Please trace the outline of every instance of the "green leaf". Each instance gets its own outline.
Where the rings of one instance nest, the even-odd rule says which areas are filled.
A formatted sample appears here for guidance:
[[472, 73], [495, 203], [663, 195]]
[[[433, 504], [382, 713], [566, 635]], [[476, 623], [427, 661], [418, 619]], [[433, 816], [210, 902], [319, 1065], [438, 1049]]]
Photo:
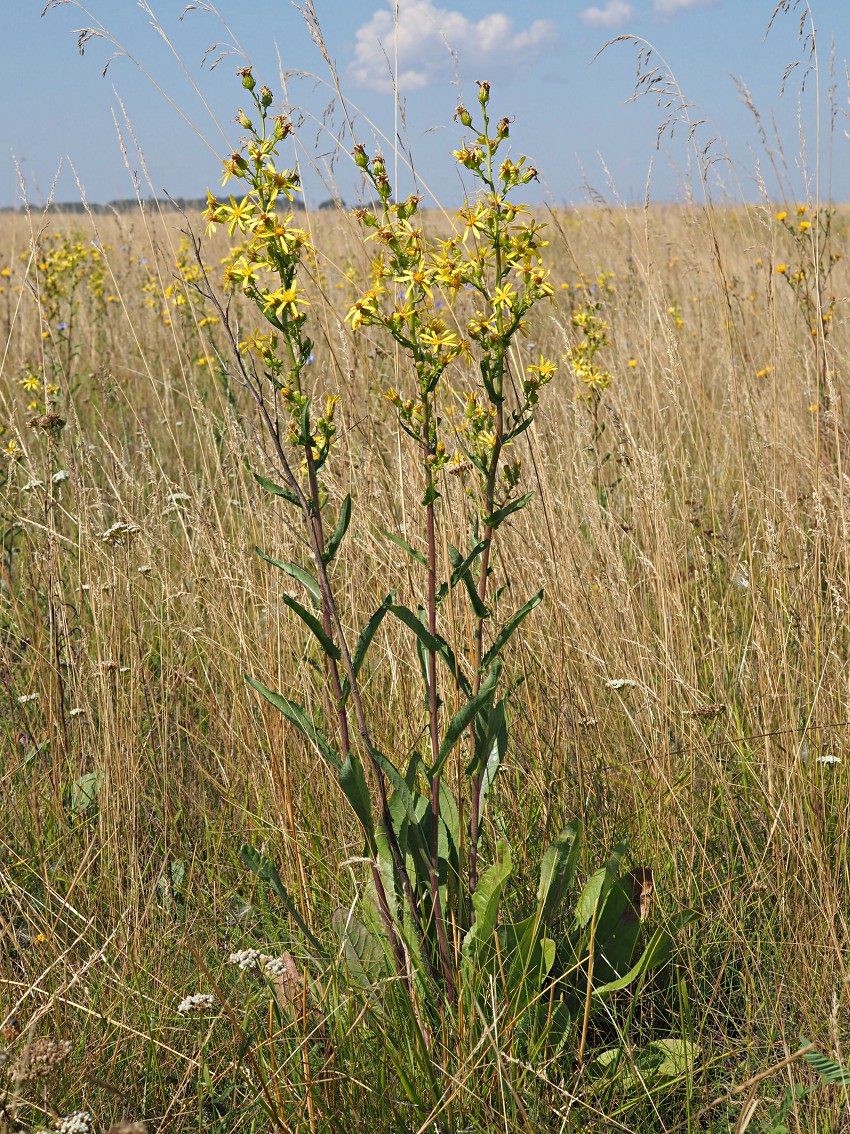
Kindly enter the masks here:
[[329, 564], [336, 554], [347, 532], [351, 517], [351, 495], [347, 494], [340, 509], [335, 529], [322, 556], [322, 560], [325, 565]]
[[575, 911], [575, 925], [580, 928], [585, 928], [590, 924], [597, 910], [603, 907], [609, 891], [616, 881], [627, 847], [625, 843], [621, 843], [615, 849], [605, 867], [594, 873], [587, 881], [576, 904]]
[[508, 743], [508, 732], [504, 698], [491, 707], [488, 717], [486, 733], [481, 745], [476, 736], [476, 762], [481, 771], [479, 798], [479, 817], [483, 816], [487, 799], [505, 755]]
[[316, 607], [321, 607], [321, 591], [318, 581], [305, 569], [294, 563], [281, 561], [266, 554], [256, 546], [255, 551], [260, 558], [281, 570], [291, 577], [302, 583], [310, 593]]
[[97, 803], [99, 794], [103, 779], [103, 774], [100, 770], [83, 774], [71, 783], [69, 809], [74, 814], [81, 814]]
[[417, 562], [426, 567], [428, 566], [428, 561], [425, 555], [417, 551], [403, 539], [385, 530], [381, 529], [381, 534], [385, 537], [408, 553]]
[[471, 686], [459, 666], [452, 650], [448, 643], [440, 636], [432, 636], [426, 627], [413, 611], [403, 605], [393, 604], [388, 608], [394, 615], [416, 634], [418, 639], [426, 650], [434, 652], [441, 657], [452, 673], [459, 687], [469, 698], [471, 695]]
[[533, 493], [527, 493], [500, 509], [485, 518], [484, 522], [487, 527], [495, 530], [507, 517], [523, 508], [533, 498]]
[[484, 706], [490, 702], [500, 675], [500, 666], [494, 666], [476, 695], [460, 708], [450, 722], [440, 746], [436, 763], [430, 773], [432, 778], [440, 773], [450, 753], [460, 737]]
[[463, 573], [469, 570], [475, 562], [490, 545], [490, 539], [477, 541], [466, 557], [462, 558], [459, 551], [450, 544], [449, 548], [450, 558], [453, 564], [452, 583], [453, 588], [460, 579]]
[[369, 751], [378, 766], [387, 778], [403, 805], [405, 813], [412, 823], [417, 821], [416, 810], [416, 796], [404, 778], [394, 764], [376, 748], [370, 746]]
[[254, 477], [257, 482], [268, 491], [273, 494], [283, 498], [296, 506], [301, 507], [300, 499], [291, 489], [278, 485], [260, 474], [254, 473]]
[[341, 659], [341, 651], [326, 632], [320, 620], [313, 614], [306, 610], [298, 601], [287, 594], [282, 594], [282, 600], [307, 626], [319, 642], [325, 654], [337, 661]]
[[668, 956], [673, 939], [666, 929], [659, 927], [651, 936], [639, 959], [626, 974], [619, 978], [593, 988], [593, 995], [598, 998], [604, 997], [615, 991], [619, 991], [626, 988], [651, 969], [662, 963]]
[[371, 800], [362, 767], [355, 752], [350, 752], [337, 773], [340, 786], [356, 815], [364, 831], [370, 854], [374, 856], [376, 849]]
[[[850, 1085], [850, 1071], [842, 1067], [840, 1063], [816, 1051], [802, 1053], [802, 1057], [818, 1074], [825, 1085], [836, 1084], [846, 1087]], [[804, 1038], [800, 1040], [802, 1046], [807, 1046], [809, 1041]]]
[[566, 892], [573, 882], [581, 848], [582, 828], [580, 822], [574, 821], [567, 826], [557, 840], [548, 847], [541, 862], [540, 877], [537, 896], [538, 900], [538, 917], [545, 924], [549, 925]]
[[499, 905], [504, 886], [512, 871], [512, 861], [510, 847], [505, 841], [499, 841], [496, 850], [496, 861], [484, 871], [479, 880], [472, 898], [473, 908], [476, 916], [472, 926], [464, 938], [463, 949], [467, 956], [491, 944], [498, 916]]
[[512, 635], [525, 618], [542, 602], [544, 592], [541, 590], [517, 610], [504, 626], [497, 636], [493, 644], [487, 652], [481, 662], [480, 672], [485, 671], [492, 661], [496, 658]]
[[[384, 617], [390, 608], [394, 599], [394, 593], [390, 592], [383, 601], [381, 605], [371, 617], [361, 632], [352, 656], [352, 666], [355, 678], [358, 676], [363, 665], [371, 642]], [[350, 693], [350, 684], [347, 677], [343, 681], [342, 691], [343, 701], [347, 700]]]
[[246, 674], [245, 681], [280, 712], [314, 745], [338, 773], [343, 765], [339, 755], [309, 717], [302, 706], [277, 693], [270, 690], [260, 682]]
[[247, 843], [240, 847], [240, 858], [246, 867], [254, 873], [262, 880], [268, 883], [281, 901], [288, 912], [320, 956], [324, 956], [325, 952], [320, 942], [312, 933], [304, 920], [301, 916], [280, 877], [273, 862]]
[[372, 932], [349, 910], [338, 909], [332, 915], [331, 924], [343, 947], [343, 954], [349, 972], [361, 986], [368, 991], [373, 991], [377, 983], [388, 975], [387, 951], [384, 943]]

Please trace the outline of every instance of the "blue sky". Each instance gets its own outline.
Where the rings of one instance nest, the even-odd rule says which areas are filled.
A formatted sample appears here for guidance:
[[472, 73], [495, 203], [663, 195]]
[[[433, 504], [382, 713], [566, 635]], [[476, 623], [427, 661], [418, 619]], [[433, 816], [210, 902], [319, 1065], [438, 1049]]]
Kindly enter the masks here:
[[[745, 82], [775, 145], [774, 125], [783, 147], [792, 196], [804, 194], [800, 123], [806, 136], [805, 164], [814, 176], [818, 86], [811, 75], [801, 96], [802, 65], [793, 72], [780, 95], [786, 65], [805, 56], [796, 34], [804, 8], [780, 16], [765, 40], [774, 0], [592, 0], [398, 0], [398, 70], [404, 140], [412, 153], [420, 184], [446, 205], [456, 204], [463, 191], [449, 155], [462, 136], [451, 118], [460, 87], [467, 102], [474, 103], [476, 78], [491, 79], [494, 113], [511, 115], [514, 153], [528, 153], [542, 173], [539, 195], [559, 204], [587, 201], [587, 185], [610, 200], [643, 201], [648, 177], [652, 200], [674, 200], [691, 184], [694, 149], [681, 127], [656, 150], [656, 134], [667, 113], [653, 96], [632, 101], [638, 55], [635, 43], [616, 43], [594, 61], [597, 52], [612, 36], [632, 34], [653, 47], [652, 62], [674, 76], [695, 120], [705, 120], [695, 136], [698, 147], [717, 137], [712, 180], [715, 198], [756, 199], [759, 168], [773, 198], [782, 198], [768, 154], [734, 80]], [[232, 116], [246, 98], [233, 72], [248, 58], [260, 79], [280, 93], [280, 64], [287, 73], [289, 100], [304, 116], [299, 145], [307, 195], [312, 205], [331, 195], [331, 182], [348, 203], [357, 197], [357, 179], [348, 158], [333, 151], [342, 119], [325, 64], [300, 12], [287, 0], [198, 0], [181, 21], [185, 0], [92, 0], [84, 7], [73, 0], [58, 3], [42, 18], [43, 0], [6, 0], [0, 22], [6, 110], [0, 121], [0, 206], [19, 200], [17, 164], [34, 204], [45, 200], [61, 162], [56, 198], [79, 199], [76, 176], [93, 202], [133, 195], [133, 171], [145, 177], [124, 114], [140, 146], [153, 189], [194, 198], [219, 182], [219, 159], [240, 137]], [[315, 9], [359, 138], [372, 150], [380, 132], [393, 138], [395, 115], [388, 67], [395, 64], [394, 0], [315, 0]], [[828, 60], [834, 38], [838, 113], [830, 166], [833, 198], [850, 199], [850, 107], [844, 62], [850, 54], [850, 0], [811, 0], [820, 57], [821, 122], [827, 127]], [[88, 41], [82, 58], [77, 49], [77, 30], [89, 26], [105, 33]], [[822, 145], [821, 195], [828, 194], [829, 145]], [[411, 177], [402, 172], [399, 192], [411, 189]], [[123, 158], [116, 119], [129, 154]], [[210, 66], [224, 50], [235, 52]]]

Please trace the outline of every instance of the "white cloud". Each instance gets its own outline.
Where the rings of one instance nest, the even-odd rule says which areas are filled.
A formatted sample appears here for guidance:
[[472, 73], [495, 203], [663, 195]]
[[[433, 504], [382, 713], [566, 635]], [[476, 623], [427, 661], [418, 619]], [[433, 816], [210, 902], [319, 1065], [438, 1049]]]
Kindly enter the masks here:
[[[517, 28], [512, 18], [496, 11], [474, 22], [461, 12], [438, 7], [432, 0], [398, 0], [398, 87], [405, 93], [421, 89], [453, 73], [452, 51], [457, 54], [462, 64], [492, 69], [519, 66], [532, 62], [557, 40], [557, 25], [551, 20], [536, 20], [524, 29]], [[393, 89], [389, 69], [394, 65], [396, 46], [392, 4], [389, 9], [378, 9], [356, 32], [355, 59], [350, 68], [351, 77], [359, 85], [383, 92]]]
[[716, 0], [654, 0], [654, 12], [656, 16], [671, 17], [676, 15], [685, 10], [715, 5]]
[[602, 8], [593, 6], [579, 12], [579, 17], [588, 27], [615, 30], [621, 27], [632, 18], [634, 10], [632, 4], [624, 0], [608, 0]]

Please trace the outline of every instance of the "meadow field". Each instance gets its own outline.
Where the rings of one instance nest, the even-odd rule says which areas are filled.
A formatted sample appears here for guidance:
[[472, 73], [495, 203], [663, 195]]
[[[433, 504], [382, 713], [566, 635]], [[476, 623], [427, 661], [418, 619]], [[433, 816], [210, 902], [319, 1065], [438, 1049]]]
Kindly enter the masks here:
[[[149, 207], [118, 216], [0, 216], [0, 525], [2, 529], [0, 773], [0, 1130], [189, 1131], [837, 1131], [850, 1128], [848, 914], [850, 907], [850, 516], [847, 207], [768, 201], [750, 207], [712, 204], [536, 210], [548, 283], [505, 353], [505, 380], [546, 379], [511, 447], [513, 490], [532, 498], [506, 515], [493, 542], [493, 610], [515, 611], [544, 591], [502, 650], [499, 766], [469, 872], [466, 732], [478, 719], [467, 715], [440, 759], [445, 786], [455, 793], [456, 891], [441, 873], [445, 921], [423, 874], [419, 904], [382, 906], [379, 879], [399, 878], [334, 759], [340, 727], [330, 675], [340, 629], [353, 640], [391, 594], [358, 675], [361, 700], [384, 765], [357, 736], [368, 808], [391, 783], [399, 838], [408, 838], [410, 792], [434, 781], [422, 755], [464, 700], [448, 681], [428, 686], [428, 665], [451, 640], [464, 668], [476, 645], [457, 555], [482, 514], [464, 463], [431, 448], [437, 533], [428, 546], [415, 437], [419, 412], [403, 409], [411, 361], [381, 326], [349, 317], [375, 279], [374, 244], [347, 209], [294, 214], [307, 239], [289, 315], [307, 314], [310, 343], [296, 376], [313, 404], [337, 394], [316, 498], [332, 530], [350, 495], [351, 521], [328, 567], [341, 624], [304, 619], [304, 578], [257, 555], [313, 570], [297, 510], [256, 478], [281, 483], [279, 452], [232, 360], [224, 314], [242, 347], [265, 323], [238, 288], [228, 308], [221, 267], [245, 232]], [[470, 436], [469, 392], [477, 371], [455, 357], [440, 375], [440, 427], [448, 448]], [[519, 982], [507, 972], [536, 892], [548, 926]], [[429, 548], [440, 580], [440, 647], [402, 614], [429, 608]], [[538, 875], [550, 845], [570, 863], [556, 909]], [[475, 316], [463, 291], [438, 299], [418, 296], [460, 330]], [[611, 941], [630, 939], [621, 964], [597, 947], [609, 893], [617, 896]], [[430, 209], [416, 215], [428, 239], [447, 238], [453, 218]], [[246, 678], [302, 707], [300, 729]], [[440, 795], [439, 842], [452, 834]], [[477, 659], [496, 637], [484, 621]]]

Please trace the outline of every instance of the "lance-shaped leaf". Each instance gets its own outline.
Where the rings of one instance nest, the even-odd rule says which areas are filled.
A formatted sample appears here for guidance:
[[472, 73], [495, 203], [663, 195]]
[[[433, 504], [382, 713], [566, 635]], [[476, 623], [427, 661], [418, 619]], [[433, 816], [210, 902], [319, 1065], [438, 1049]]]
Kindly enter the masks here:
[[337, 773], [340, 786], [356, 815], [363, 829], [371, 857], [376, 853], [375, 836], [371, 800], [363, 771], [356, 753], [350, 752]]
[[416, 561], [427, 567], [428, 561], [425, 555], [416, 550], [402, 538], [382, 529], [381, 534], [402, 549]]
[[492, 701], [493, 694], [500, 675], [500, 666], [496, 665], [492, 669], [477, 694], [464, 704], [452, 718], [440, 746], [436, 763], [430, 773], [432, 778], [439, 774], [455, 744], [481, 710]]
[[492, 705], [488, 716], [486, 729], [480, 738], [476, 734], [476, 755], [474, 763], [480, 771], [479, 806], [479, 816], [483, 815], [489, 794], [505, 755], [508, 743], [508, 732], [505, 707], [505, 698]]
[[393, 604], [389, 609], [395, 616], [412, 630], [427, 651], [434, 652], [441, 657], [452, 673], [458, 685], [468, 697], [471, 696], [471, 686], [460, 668], [453, 652], [448, 643], [439, 635], [433, 636], [415, 613], [405, 606]]
[[319, 955], [325, 957], [325, 952], [320, 942], [312, 933], [297, 909], [285, 886], [282, 882], [273, 862], [250, 845], [245, 844], [240, 847], [240, 857], [243, 863], [262, 880], [267, 882], [277, 895], [291, 916]]
[[347, 494], [340, 509], [335, 529], [329, 540], [321, 559], [325, 565], [329, 564], [336, 554], [347, 532], [351, 517], [351, 495]]
[[281, 561], [268, 555], [258, 547], [254, 549], [260, 558], [281, 570], [292, 578], [302, 583], [309, 592], [316, 608], [321, 606], [321, 591], [318, 581], [305, 569], [294, 563]]
[[[386, 596], [381, 605], [371, 617], [361, 632], [352, 655], [352, 666], [355, 678], [357, 678], [364, 663], [371, 642], [384, 617], [390, 608], [394, 599], [394, 592]], [[346, 700], [350, 692], [350, 684], [347, 676], [343, 682], [342, 691], [343, 700]]]
[[496, 861], [484, 871], [479, 880], [472, 898], [472, 902], [475, 913], [475, 919], [463, 942], [463, 951], [467, 956], [490, 945], [497, 920], [499, 906], [504, 886], [511, 873], [512, 863], [510, 848], [506, 842], [500, 841], [497, 845], [497, 854]]
[[313, 722], [302, 707], [295, 702], [269, 689], [265, 685], [246, 674], [245, 681], [287, 718], [319, 751], [338, 773], [342, 766], [341, 758], [321, 731]]
[[269, 492], [282, 498], [295, 505], [300, 507], [300, 501], [295, 492], [288, 488], [277, 484], [260, 474], [254, 473], [254, 477], [257, 482]]
[[326, 655], [338, 661], [341, 656], [341, 651], [326, 632], [320, 620], [308, 611], [297, 600], [286, 594], [282, 594], [282, 600], [293, 612], [297, 614], [317, 639]]
[[484, 656], [479, 671], [484, 672], [501, 651], [514, 632], [522, 622], [542, 601], [544, 592], [541, 590], [517, 610], [504, 626], [497, 636], [493, 644]]
[[557, 840], [550, 845], [544, 854], [541, 864], [538, 892], [538, 919], [545, 924], [549, 925], [574, 877], [580, 853], [582, 831], [580, 822], [574, 821], [567, 826]]
[[533, 498], [533, 493], [527, 493], [501, 508], [497, 510], [485, 518], [485, 525], [494, 530], [509, 516], [522, 509]]
[[376, 764], [387, 778], [403, 806], [406, 815], [411, 821], [416, 822], [416, 797], [405, 779], [392, 762], [377, 749], [370, 745], [369, 752]]

